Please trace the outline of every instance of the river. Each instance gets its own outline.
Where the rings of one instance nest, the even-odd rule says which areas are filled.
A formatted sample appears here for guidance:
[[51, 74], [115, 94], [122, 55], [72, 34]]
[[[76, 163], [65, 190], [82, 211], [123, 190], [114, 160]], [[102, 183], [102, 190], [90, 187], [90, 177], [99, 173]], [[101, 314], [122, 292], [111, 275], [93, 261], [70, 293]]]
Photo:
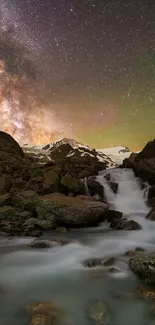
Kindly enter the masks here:
[[[4, 293], [0, 293], [0, 325], [24, 325], [28, 324], [28, 314], [25, 307], [30, 303], [42, 301], [52, 300], [58, 303], [66, 312], [68, 316], [67, 324], [72, 325], [90, 325], [92, 324], [87, 316], [86, 309], [89, 303], [93, 299], [103, 299], [111, 312], [112, 319], [110, 325], [149, 325], [151, 321], [149, 307], [147, 303], [141, 300], [135, 299], [121, 299], [116, 296], [122, 292], [132, 292], [140, 282], [129, 269], [127, 262], [128, 258], [124, 256], [126, 251], [141, 247], [147, 251], [155, 252], [155, 223], [145, 219], [145, 217], [149, 210], [145, 202], [146, 194], [145, 195], [139, 181], [130, 170], [115, 169], [110, 171], [111, 177], [114, 181], [117, 181], [119, 185], [117, 194], [113, 194], [105, 181], [104, 182], [102, 172], [98, 178], [106, 190], [106, 197], [112, 209], [122, 211], [125, 217], [135, 220], [142, 226], [142, 230], [132, 231], [117, 231], [108, 228], [108, 224], [102, 224], [98, 228], [71, 230], [61, 236], [71, 238], [71, 243], [62, 247], [57, 247], [50, 249], [39, 250], [26, 247], [26, 244], [32, 241], [32, 238], [22, 238], [4, 239], [0, 241], [0, 284], [4, 289]], [[110, 257], [116, 257], [116, 266], [120, 272], [116, 273], [110, 273], [106, 271], [100, 276], [95, 276], [91, 275], [92, 269], [83, 266], [82, 261], [92, 257], [102, 257], [106, 260]], [[51, 239], [59, 235], [49, 232], [44, 237]]]

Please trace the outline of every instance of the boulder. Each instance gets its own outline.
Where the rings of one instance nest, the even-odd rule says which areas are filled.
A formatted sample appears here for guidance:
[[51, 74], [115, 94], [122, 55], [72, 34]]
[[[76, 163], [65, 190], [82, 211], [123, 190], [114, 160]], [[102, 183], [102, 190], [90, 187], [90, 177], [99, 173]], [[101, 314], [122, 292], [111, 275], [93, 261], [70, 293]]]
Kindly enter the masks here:
[[2, 131], [0, 131], [0, 151], [3, 151], [16, 156], [23, 157], [24, 157], [24, 154], [22, 149], [12, 136], [7, 133], [6, 133]]
[[68, 173], [66, 173], [61, 179], [61, 184], [64, 188], [64, 190], [65, 194], [69, 194], [67, 193], [71, 192], [76, 195], [79, 194], [85, 194], [84, 182], [81, 180], [75, 178]]
[[4, 206], [8, 205], [6, 206], [11, 205], [12, 201], [12, 198], [10, 194], [3, 194], [5, 195], [0, 195], [0, 207]]
[[146, 218], [147, 219], [154, 221], [155, 221], [155, 207], [154, 208], [153, 207], [147, 215]]
[[35, 230], [39, 229], [44, 230], [50, 230], [55, 228], [55, 224], [51, 221], [53, 220], [39, 220], [36, 218], [30, 218], [26, 220], [23, 225], [23, 231], [28, 232], [35, 229]]
[[0, 220], [9, 220], [13, 219], [13, 218], [17, 213], [15, 209], [13, 207], [9, 206], [3, 206], [5, 207], [0, 207]]
[[148, 192], [148, 204], [151, 206], [155, 206], [155, 185], [153, 185], [149, 187]]
[[46, 301], [44, 302], [34, 303], [28, 306], [28, 310], [30, 315], [30, 320], [29, 325], [50, 325], [65, 324], [66, 320], [66, 315], [65, 313], [55, 302], [51, 301]]
[[30, 191], [30, 190], [28, 191], [22, 191], [12, 197], [12, 206], [18, 208], [22, 210], [28, 211], [34, 213], [35, 213], [35, 202], [37, 201], [38, 197], [36, 192], [34, 191]]
[[98, 194], [100, 198], [103, 198], [104, 196], [104, 189], [102, 185], [98, 182], [95, 176], [90, 176], [87, 180], [87, 185], [90, 192], [92, 196]]
[[136, 221], [132, 220], [129, 220], [124, 218], [120, 220], [114, 220], [112, 223], [111, 221], [110, 228], [113, 228], [117, 230], [140, 230], [141, 228], [141, 227]]
[[155, 284], [155, 257], [151, 257], [144, 255], [137, 255], [134, 257], [129, 259], [129, 266], [132, 272], [136, 275], [150, 284]]
[[122, 167], [125, 168], [132, 168], [135, 174], [143, 180], [148, 182], [151, 184], [155, 184], [155, 139], [146, 144], [142, 151], [137, 154], [131, 154], [131, 156], [123, 161], [123, 163]]
[[12, 186], [11, 178], [8, 176], [10, 175], [4, 174], [0, 177], [0, 193], [1, 195], [8, 192], [11, 188]]
[[50, 193], [59, 191], [59, 189], [60, 185], [59, 187], [60, 182], [59, 181], [59, 177], [57, 173], [53, 170], [54, 169], [49, 167], [49, 168], [44, 170], [43, 173], [44, 177], [43, 182], [43, 189], [42, 194], [48, 194]]
[[41, 249], [42, 248], [53, 248], [57, 246], [62, 246], [68, 244], [69, 244], [69, 240], [67, 239], [61, 239], [45, 240], [46, 239], [39, 240], [37, 239], [31, 242], [31, 243], [27, 245], [28, 247]]
[[91, 258], [83, 261], [83, 265], [86, 267], [92, 268], [93, 267], [100, 266], [102, 262], [102, 258]]
[[106, 304], [103, 300], [95, 300], [91, 302], [87, 309], [87, 313], [88, 317], [92, 323], [92, 324], [97, 325], [106, 325], [111, 324], [111, 315], [109, 309]]
[[52, 248], [58, 245], [58, 243], [53, 241], [47, 240], [34, 240], [34, 241], [27, 245], [27, 247], [30, 247], [35, 249], [38, 248], [36, 249], [48, 248]]
[[100, 223], [104, 221], [106, 217], [106, 213], [109, 209], [108, 205], [100, 202], [87, 200], [89, 201], [82, 200], [77, 197], [57, 196], [48, 195], [41, 197], [37, 204], [36, 210], [38, 219], [41, 220], [49, 220], [57, 226], [69, 228], [86, 227], [91, 227], [96, 226]]
[[119, 211], [112, 210], [108, 210], [107, 213], [106, 220], [110, 223], [114, 221], [115, 222], [116, 222], [122, 218], [123, 217], [123, 213]]

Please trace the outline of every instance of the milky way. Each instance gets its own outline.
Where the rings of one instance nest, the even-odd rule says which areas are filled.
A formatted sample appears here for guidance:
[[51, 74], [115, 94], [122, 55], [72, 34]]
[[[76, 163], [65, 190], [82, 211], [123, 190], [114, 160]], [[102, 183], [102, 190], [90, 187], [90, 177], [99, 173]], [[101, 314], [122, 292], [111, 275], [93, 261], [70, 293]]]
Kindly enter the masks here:
[[20, 142], [44, 142], [52, 140], [60, 136], [71, 136], [94, 147], [105, 147], [120, 144], [126, 145], [133, 149], [139, 149], [145, 142], [154, 137], [155, 117], [155, 5], [151, 0], [138, 1], [128, 0], [123, 5], [121, 0], [89, 0], [85, 1], [71, 0], [66, 1], [62, 0], [0, 0], [0, 27], [1, 91], [1, 109], [3, 116], [1, 128], [11, 132]]

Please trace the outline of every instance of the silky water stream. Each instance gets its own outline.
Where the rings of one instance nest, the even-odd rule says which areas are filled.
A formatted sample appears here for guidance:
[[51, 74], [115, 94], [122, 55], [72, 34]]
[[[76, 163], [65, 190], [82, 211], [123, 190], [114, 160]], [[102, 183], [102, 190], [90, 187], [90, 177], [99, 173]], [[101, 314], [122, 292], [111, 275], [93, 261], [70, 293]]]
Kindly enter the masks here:
[[[44, 301], [54, 301], [66, 311], [67, 317], [67, 324], [72, 325], [89, 325], [93, 324], [89, 319], [86, 310], [90, 303], [95, 299], [100, 299], [104, 301], [111, 313], [111, 320], [110, 325], [150, 325], [150, 311], [147, 303], [137, 299], [122, 299], [117, 297], [117, 294], [133, 291], [140, 282], [129, 270], [127, 261], [124, 255], [126, 251], [141, 247], [149, 251], [155, 251], [155, 223], [145, 219], [145, 217], [149, 210], [144, 199], [144, 191], [141, 187], [139, 181], [135, 177], [132, 171], [120, 169], [112, 169], [101, 174], [96, 178], [104, 187], [108, 203], [109, 202], [111, 209], [122, 211], [125, 217], [136, 220], [142, 226], [142, 230], [134, 231], [118, 231], [110, 229], [104, 224], [95, 229], [75, 230], [69, 232], [64, 236], [69, 236], [74, 239], [71, 244], [61, 247], [56, 247], [52, 249], [38, 250], [29, 249], [25, 248], [26, 244], [32, 240], [31, 238], [17, 238], [0, 242], [0, 284], [5, 290], [4, 294], [0, 294], [0, 325], [24, 325], [28, 324], [28, 315], [24, 308], [30, 303]], [[92, 268], [87, 268], [83, 266], [82, 261], [94, 257], [102, 257], [106, 259], [115, 256], [117, 260], [116, 265], [120, 271], [119, 273], [111, 273], [105, 272], [100, 276], [93, 276], [92, 272]], [[110, 188], [107, 181], [103, 178], [104, 174], [110, 172], [111, 181], [119, 183], [117, 195], [113, 193]], [[53, 234], [48, 234], [49, 238], [52, 238]]]

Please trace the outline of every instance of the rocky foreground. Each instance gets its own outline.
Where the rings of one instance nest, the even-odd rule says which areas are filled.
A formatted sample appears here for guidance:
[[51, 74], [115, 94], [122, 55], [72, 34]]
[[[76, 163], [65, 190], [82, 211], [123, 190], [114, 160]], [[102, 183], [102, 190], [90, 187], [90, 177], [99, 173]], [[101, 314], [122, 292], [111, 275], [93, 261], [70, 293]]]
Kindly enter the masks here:
[[[110, 228], [117, 230], [125, 230], [132, 231], [142, 229], [136, 221], [126, 219], [120, 211], [111, 210], [107, 202], [104, 187], [97, 177], [99, 172], [105, 169], [119, 167], [109, 157], [102, 153], [79, 144], [73, 140], [64, 139], [48, 145], [39, 149], [35, 147], [30, 148], [26, 146], [22, 148], [10, 135], [0, 131], [0, 236], [28, 236], [41, 237], [46, 230], [65, 232], [73, 228], [95, 227], [105, 221], [109, 223]], [[118, 261], [125, 261], [129, 268], [140, 280], [142, 284], [136, 288], [134, 293], [118, 294], [119, 298], [145, 299], [151, 302], [155, 300], [155, 257], [153, 253], [148, 253], [141, 247], [135, 247], [134, 249], [126, 252], [120, 256], [106, 258], [89, 258], [81, 262], [85, 269], [89, 268], [88, 274], [91, 279], [95, 277], [103, 277], [106, 272], [119, 274]], [[148, 204], [151, 210], [146, 217], [151, 222], [155, 221], [155, 139], [147, 144], [139, 154], [133, 154], [124, 160], [120, 168], [131, 168], [140, 179], [140, 183], [143, 189], [148, 183]], [[53, 301], [41, 301], [27, 306], [31, 325], [39, 324], [57, 324], [57, 321], [64, 322], [67, 314]], [[87, 309], [88, 319], [94, 324], [111, 324], [111, 312], [103, 300], [93, 300]], [[44, 240], [40, 238], [31, 242], [27, 247], [34, 249], [52, 248], [58, 245], [66, 245], [71, 242], [67, 239]], [[103, 177], [103, 185], [105, 181], [115, 195], [118, 190], [118, 184], [111, 179], [110, 173], [107, 172]]]
[[[75, 140], [64, 139], [49, 145], [42, 147], [41, 151], [33, 147], [31, 149], [25, 146], [23, 150], [15, 140], [8, 134], [1, 131], [0, 134], [0, 228], [1, 234], [16, 235], [30, 235], [39, 236], [45, 230], [67, 229], [71, 228], [96, 226], [100, 223], [106, 220], [110, 223], [110, 228], [132, 230], [141, 228], [134, 221], [130, 222], [122, 218], [122, 214], [116, 211], [110, 210], [105, 198], [103, 186], [97, 180], [96, 176], [98, 172], [105, 169], [118, 167], [117, 164], [104, 154], [79, 144]], [[153, 205], [155, 198], [155, 175], [153, 175], [155, 167], [155, 140], [147, 145], [138, 155], [132, 154], [129, 158], [124, 160], [123, 167], [133, 168], [133, 170], [146, 181], [150, 181], [151, 176], [151, 186], [149, 190], [149, 203]], [[118, 184], [110, 181], [109, 175], [107, 173], [105, 177], [114, 193], [117, 193]], [[89, 192], [89, 196], [86, 196], [86, 192]]]
[[112, 167], [117, 166], [107, 156], [87, 147], [80, 145], [73, 141], [65, 139], [54, 144], [52, 147], [48, 146], [38, 154], [33, 150], [22, 149], [16, 141], [8, 134], [0, 131], [0, 225], [1, 235], [7, 234], [10, 235], [29, 235], [40, 236], [43, 230], [54, 230], [61, 227], [69, 228], [95, 226], [107, 219], [109, 207], [105, 202], [98, 201], [92, 197], [85, 197], [86, 191], [85, 179], [108, 167]]

